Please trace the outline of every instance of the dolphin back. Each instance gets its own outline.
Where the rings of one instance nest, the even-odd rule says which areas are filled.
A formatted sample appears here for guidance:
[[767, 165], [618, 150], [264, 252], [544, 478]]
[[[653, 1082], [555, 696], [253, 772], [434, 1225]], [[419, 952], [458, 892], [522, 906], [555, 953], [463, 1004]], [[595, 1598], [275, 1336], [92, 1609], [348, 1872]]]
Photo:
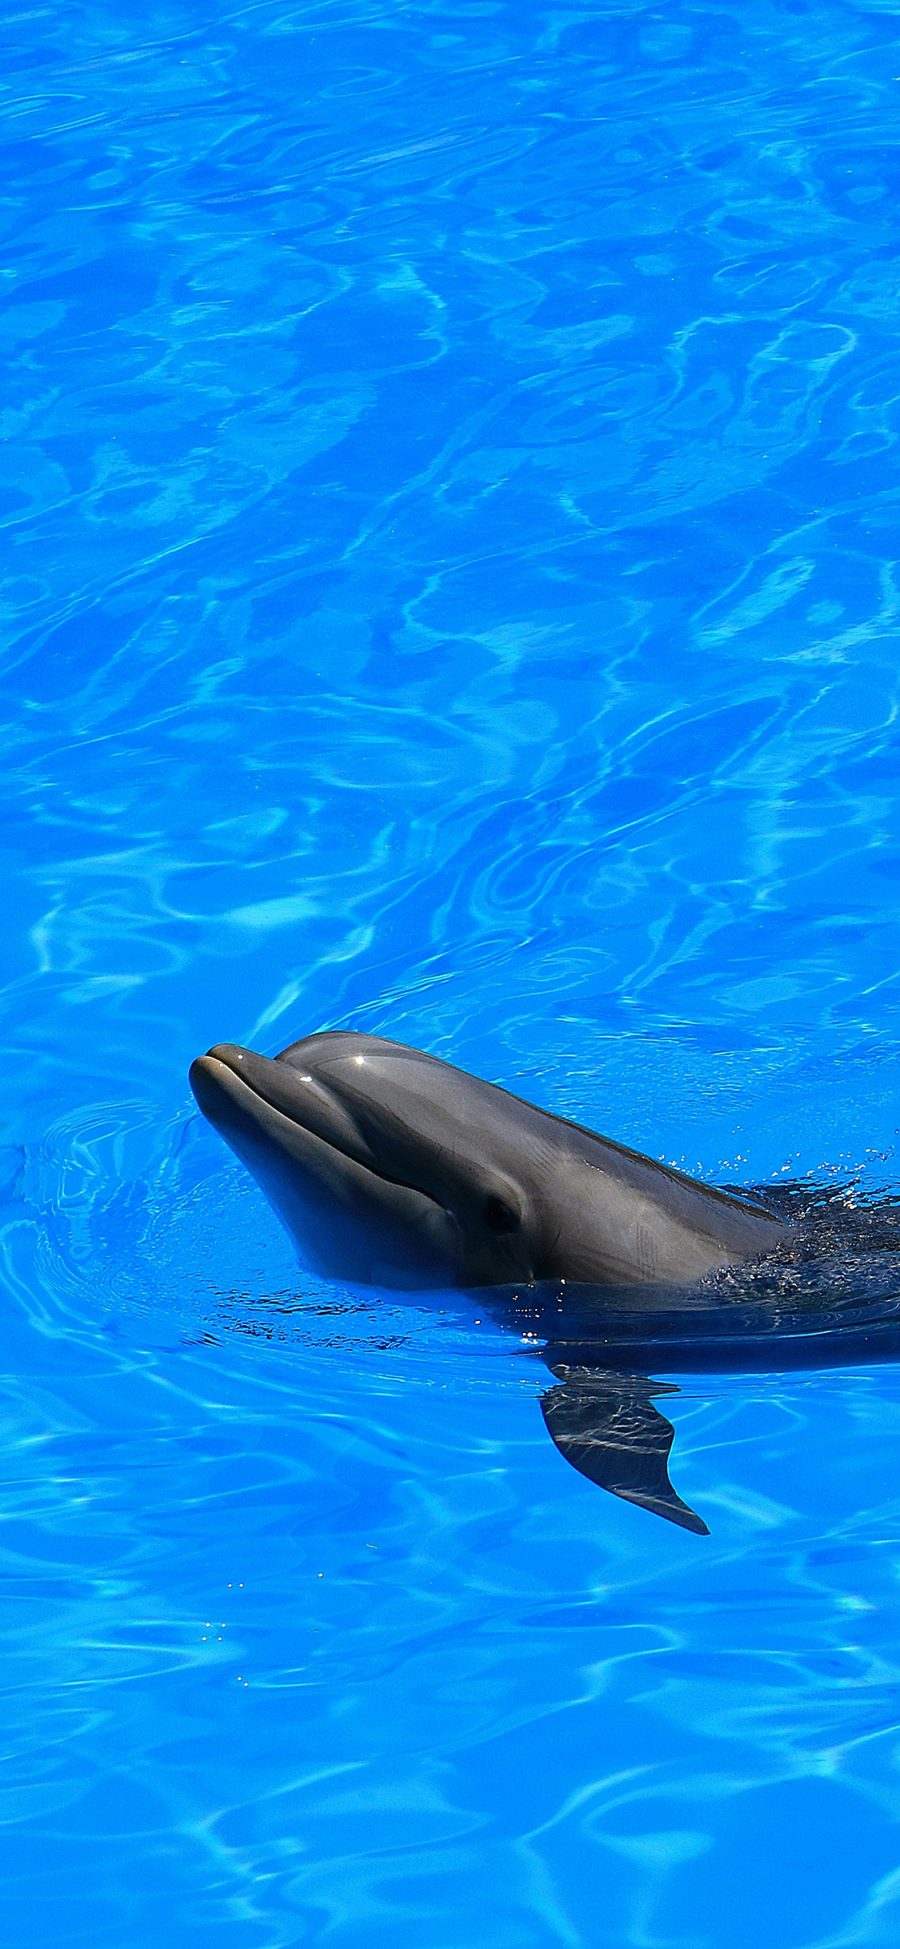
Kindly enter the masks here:
[[[557, 1208], [567, 1207], [566, 1271], [569, 1278], [620, 1285], [690, 1284], [720, 1267], [769, 1254], [793, 1232], [792, 1223], [751, 1193], [727, 1191], [703, 1182], [582, 1126], [551, 1117], [562, 1167], [556, 1173]], [[561, 1197], [563, 1183], [570, 1195]]]

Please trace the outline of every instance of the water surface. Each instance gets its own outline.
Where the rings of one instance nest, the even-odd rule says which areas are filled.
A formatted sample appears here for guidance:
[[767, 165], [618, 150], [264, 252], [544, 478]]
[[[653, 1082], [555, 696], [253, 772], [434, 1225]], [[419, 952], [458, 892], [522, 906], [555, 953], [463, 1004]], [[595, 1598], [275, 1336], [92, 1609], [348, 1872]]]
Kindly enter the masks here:
[[3, 15], [0, 788], [3, 796], [2, 1459], [4, 1939], [7, 1945], [371, 1949], [391, 1935], [420, 1949], [831, 1949], [896, 1941], [898, 1889], [898, 1368], [678, 1377], [676, 1478], [713, 1533], [690, 1537], [602, 1494], [562, 1465], [542, 1427], [540, 1358], [461, 1300], [428, 1306], [311, 1281], [190, 1103], [184, 1076], [195, 1053], [224, 1037], [272, 1051], [320, 1025], [354, 1026], [408, 1040], [716, 1182], [809, 1179], [858, 1195], [896, 1189], [898, 781], [897, 13], [893, 5], [504, 4], [100, 8], [90, 1]]

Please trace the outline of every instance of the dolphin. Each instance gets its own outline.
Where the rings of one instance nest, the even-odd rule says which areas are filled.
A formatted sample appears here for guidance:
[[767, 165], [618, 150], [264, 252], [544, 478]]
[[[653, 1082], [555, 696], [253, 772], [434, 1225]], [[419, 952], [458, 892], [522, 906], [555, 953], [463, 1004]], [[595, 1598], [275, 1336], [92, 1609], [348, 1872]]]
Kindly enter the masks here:
[[786, 1232], [784, 1220], [753, 1196], [724, 1192], [537, 1107], [436, 1057], [388, 1040], [356, 1032], [332, 1031], [305, 1037], [271, 1059], [231, 1044], [218, 1045], [192, 1064], [189, 1079], [200, 1109], [255, 1176], [307, 1261], [333, 1275], [416, 1288], [452, 1283], [468, 1287], [561, 1279], [605, 1287], [691, 1284], [719, 1268], [771, 1251]]
[[699, 1534], [708, 1526], [674, 1491], [667, 1472], [674, 1430], [652, 1402], [675, 1389], [651, 1375], [705, 1368], [810, 1364], [848, 1356], [847, 1330], [868, 1349], [873, 1323], [859, 1314], [835, 1319], [830, 1303], [802, 1288], [807, 1231], [783, 1202], [711, 1186], [414, 1048], [360, 1032], [328, 1031], [306, 1036], [270, 1058], [233, 1044], [218, 1044], [192, 1064], [189, 1081], [200, 1109], [254, 1176], [308, 1265], [327, 1276], [412, 1290], [488, 1287], [494, 1316], [536, 1338], [556, 1383], [541, 1399], [545, 1423], [557, 1448], [577, 1470], [607, 1490]]

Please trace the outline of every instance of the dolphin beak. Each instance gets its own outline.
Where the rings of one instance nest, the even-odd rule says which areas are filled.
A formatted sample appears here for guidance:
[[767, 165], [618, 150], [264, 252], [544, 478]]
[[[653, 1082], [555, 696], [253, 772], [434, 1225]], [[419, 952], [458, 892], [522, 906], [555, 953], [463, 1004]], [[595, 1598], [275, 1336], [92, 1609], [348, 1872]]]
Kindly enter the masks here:
[[313, 1074], [233, 1044], [217, 1044], [190, 1066], [189, 1079], [198, 1107], [220, 1132], [261, 1130], [283, 1143], [292, 1133], [320, 1139], [335, 1152], [381, 1177], [391, 1178], [379, 1165], [353, 1116], [333, 1092]]
[[223, 1086], [220, 1074], [223, 1066], [218, 1056], [218, 1048], [213, 1048], [204, 1055], [197, 1058], [191, 1064], [188, 1077], [189, 1083], [199, 1107], [205, 1115], [211, 1116], [220, 1101]]
[[[189, 1083], [199, 1108], [216, 1129], [246, 1122], [253, 1114], [252, 1096], [267, 1101], [266, 1093], [253, 1088], [250, 1068], [244, 1069], [244, 1058], [251, 1054], [236, 1045], [222, 1044], [213, 1047], [190, 1065]], [[257, 1058], [252, 1059], [257, 1063], [264, 1059]]]

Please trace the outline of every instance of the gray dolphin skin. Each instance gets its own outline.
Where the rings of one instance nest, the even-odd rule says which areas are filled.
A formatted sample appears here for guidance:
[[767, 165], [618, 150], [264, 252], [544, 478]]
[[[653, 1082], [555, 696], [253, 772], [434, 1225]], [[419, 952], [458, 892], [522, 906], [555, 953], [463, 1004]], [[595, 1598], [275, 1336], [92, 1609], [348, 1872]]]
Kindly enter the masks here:
[[[301, 1260], [327, 1276], [409, 1289], [488, 1287], [496, 1294], [495, 1316], [537, 1335], [556, 1383], [541, 1399], [545, 1423], [558, 1449], [579, 1472], [611, 1492], [701, 1534], [707, 1526], [675, 1493], [667, 1475], [673, 1427], [651, 1403], [673, 1389], [642, 1372], [644, 1339], [654, 1343], [655, 1366], [696, 1365], [698, 1311], [723, 1305], [708, 1287], [710, 1274], [771, 1255], [790, 1237], [791, 1223], [750, 1194], [732, 1194], [706, 1185], [415, 1049], [361, 1032], [322, 1032], [293, 1043], [272, 1059], [232, 1044], [217, 1045], [191, 1065], [190, 1083], [201, 1111], [249, 1169], [297, 1245]], [[660, 1317], [668, 1324], [658, 1345]]]
[[190, 1079], [199, 1107], [256, 1177], [307, 1261], [336, 1276], [422, 1288], [452, 1282], [466, 1287], [562, 1280], [606, 1288], [689, 1285], [718, 1268], [768, 1253], [785, 1234], [784, 1220], [747, 1195], [725, 1193], [554, 1115], [423, 1052], [354, 1031], [307, 1036], [271, 1059], [234, 1045], [218, 1045], [192, 1065]]

